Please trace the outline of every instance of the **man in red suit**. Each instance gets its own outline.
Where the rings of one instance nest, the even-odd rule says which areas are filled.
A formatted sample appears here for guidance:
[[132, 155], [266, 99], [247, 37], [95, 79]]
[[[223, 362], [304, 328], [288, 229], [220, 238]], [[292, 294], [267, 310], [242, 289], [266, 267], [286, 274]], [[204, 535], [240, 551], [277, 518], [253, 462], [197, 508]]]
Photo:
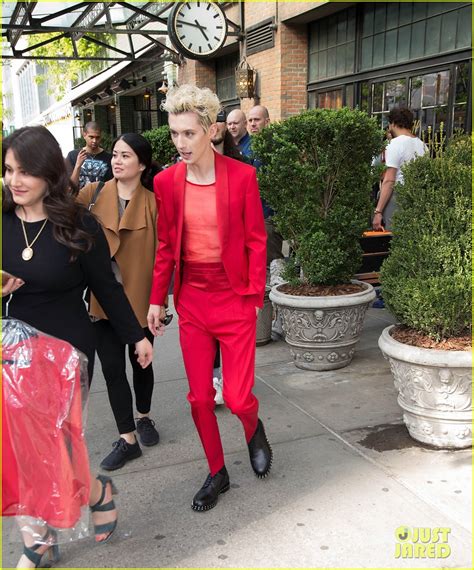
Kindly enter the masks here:
[[157, 175], [153, 181], [158, 210], [158, 248], [156, 258], [148, 319], [149, 328], [154, 335], [159, 333], [169, 286], [174, 269], [174, 300], [179, 319], [180, 340], [189, 386], [188, 398], [193, 418], [207, 458], [210, 472], [203, 486], [194, 497], [191, 507], [198, 512], [215, 507], [219, 495], [230, 488], [214, 406], [215, 391], [212, 382], [213, 363], [216, 351], [216, 339], [220, 342], [225, 380], [223, 394], [227, 406], [242, 422], [253, 470], [260, 479], [269, 473], [272, 462], [272, 452], [262, 423], [258, 416], [258, 401], [253, 394], [256, 338], [256, 317], [263, 304], [266, 276], [266, 234], [255, 168], [218, 154], [212, 149], [211, 140], [216, 135], [216, 120], [220, 105], [217, 96], [207, 89], [184, 85], [169, 91], [163, 109], [168, 112], [171, 137], [183, 161]]

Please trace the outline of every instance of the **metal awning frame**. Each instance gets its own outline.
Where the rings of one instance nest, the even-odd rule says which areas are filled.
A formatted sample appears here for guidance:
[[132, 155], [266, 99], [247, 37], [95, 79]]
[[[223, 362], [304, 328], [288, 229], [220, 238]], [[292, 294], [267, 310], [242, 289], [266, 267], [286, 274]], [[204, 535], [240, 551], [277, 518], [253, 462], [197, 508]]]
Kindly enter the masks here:
[[[138, 7], [131, 2], [81, 2], [39, 18], [32, 15], [38, 2], [17, 2], [9, 23], [2, 25], [2, 36], [6, 37], [12, 49], [12, 55], [3, 53], [2, 59], [12, 59], [66, 61], [136, 61], [139, 57], [141, 61], [148, 61], [141, 55], [153, 46], [161, 48], [174, 63], [182, 64], [183, 56], [153, 36], [168, 36], [166, 14], [176, 2], [149, 2], [142, 7]], [[74, 56], [40, 56], [32, 53], [37, 49], [63, 38], [71, 39]], [[77, 43], [82, 37], [114, 53], [93, 57], [81, 57], [78, 52]], [[129, 49], [126, 51], [90, 35], [101, 33], [115, 35], [127, 35]], [[18, 50], [17, 44], [23, 35], [39, 34], [56, 32], [59, 35]], [[132, 11], [133, 15], [122, 22], [112, 22], [110, 9], [116, 5]], [[50, 21], [78, 10], [83, 11], [70, 26], [47, 25]], [[241, 27], [228, 19], [230, 29], [228, 36], [241, 37]], [[133, 40], [138, 35], [148, 40], [147, 44], [137, 49]], [[164, 24], [165, 29], [142, 29], [150, 23]], [[106, 21], [105, 26], [96, 24], [105, 17]]]

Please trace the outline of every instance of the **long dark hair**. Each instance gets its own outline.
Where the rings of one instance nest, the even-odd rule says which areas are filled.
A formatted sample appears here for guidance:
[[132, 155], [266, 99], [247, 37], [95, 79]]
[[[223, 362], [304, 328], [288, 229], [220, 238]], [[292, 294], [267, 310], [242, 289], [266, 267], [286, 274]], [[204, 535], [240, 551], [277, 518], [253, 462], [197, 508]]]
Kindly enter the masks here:
[[162, 170], [160, 166], [152, 160], [152, 148], [149, 142], [144, 137], [139, 134], [133, 133], [126, 133], [119, 136], [112, 144], [111, 151], [113, 153], [114, 148], [118, 141], [122, 140], [129, 146], [130, 146], [137, 156], [140, 164], [144, 165], [145, 169], [141, 175], [141, 184], [149, 190], [153, 191], [153, 179], [156, 174]]
[[[53, 235], [56, 240], [71, 251], [71, 260], [75, 260], [80, 253], [90, 251], [95, 237], [83, 229], [83, 217], [88, 214], [87, 209], [76, 203], [73, 194], [73, 186], [68, 176], [63, 156], [59, 144], [51, 133], [44, 126], [30, 126], [21, 128], [4, 139], [2, 146], [2, 175], [5, 176], [5, 157], [8, 150], [13, 152], [15, 159], [28, 174], [41, 179], [45, 181], [47, 186], [43, 201], [43, 205], [49, 220], [53, 227]], [[2, 210], [9, 213], [17, 207], [9, 189], [4, 187]]]

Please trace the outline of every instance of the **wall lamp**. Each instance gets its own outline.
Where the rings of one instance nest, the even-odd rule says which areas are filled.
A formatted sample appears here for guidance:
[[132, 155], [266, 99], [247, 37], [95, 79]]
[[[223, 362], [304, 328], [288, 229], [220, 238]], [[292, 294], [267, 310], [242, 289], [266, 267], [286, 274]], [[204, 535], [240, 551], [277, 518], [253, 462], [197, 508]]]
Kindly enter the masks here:
[[244, 57], [236, 68], [235, 76], [236, 86], [236, 93], [239, 98], [255, 98], [255, 88], [257, 73], [248, 63]]

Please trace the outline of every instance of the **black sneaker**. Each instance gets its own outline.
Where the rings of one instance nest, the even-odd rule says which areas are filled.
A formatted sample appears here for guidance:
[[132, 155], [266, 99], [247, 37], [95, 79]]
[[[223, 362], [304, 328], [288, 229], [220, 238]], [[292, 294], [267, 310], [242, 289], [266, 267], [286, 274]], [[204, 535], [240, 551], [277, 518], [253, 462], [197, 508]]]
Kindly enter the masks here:
[[136, 429], [140, 439], [140, 442], [145, 446], [153, 446], [159, 443], [159, 434], [155, 426], [155, 422], [148, 417], [144, 417], [137, 420], [136, 425]]
[[131, 444], [127, 443], [125, 439], [121, 438], [119, 440], [113, 443], [113, 449], [111, 453], [104, 458], [100, 465], [102, 469], [110, 471], [122, 468], [127, 462], [127, 461], [135, 459], [141, 456], [142, 452], [138, 442]]

